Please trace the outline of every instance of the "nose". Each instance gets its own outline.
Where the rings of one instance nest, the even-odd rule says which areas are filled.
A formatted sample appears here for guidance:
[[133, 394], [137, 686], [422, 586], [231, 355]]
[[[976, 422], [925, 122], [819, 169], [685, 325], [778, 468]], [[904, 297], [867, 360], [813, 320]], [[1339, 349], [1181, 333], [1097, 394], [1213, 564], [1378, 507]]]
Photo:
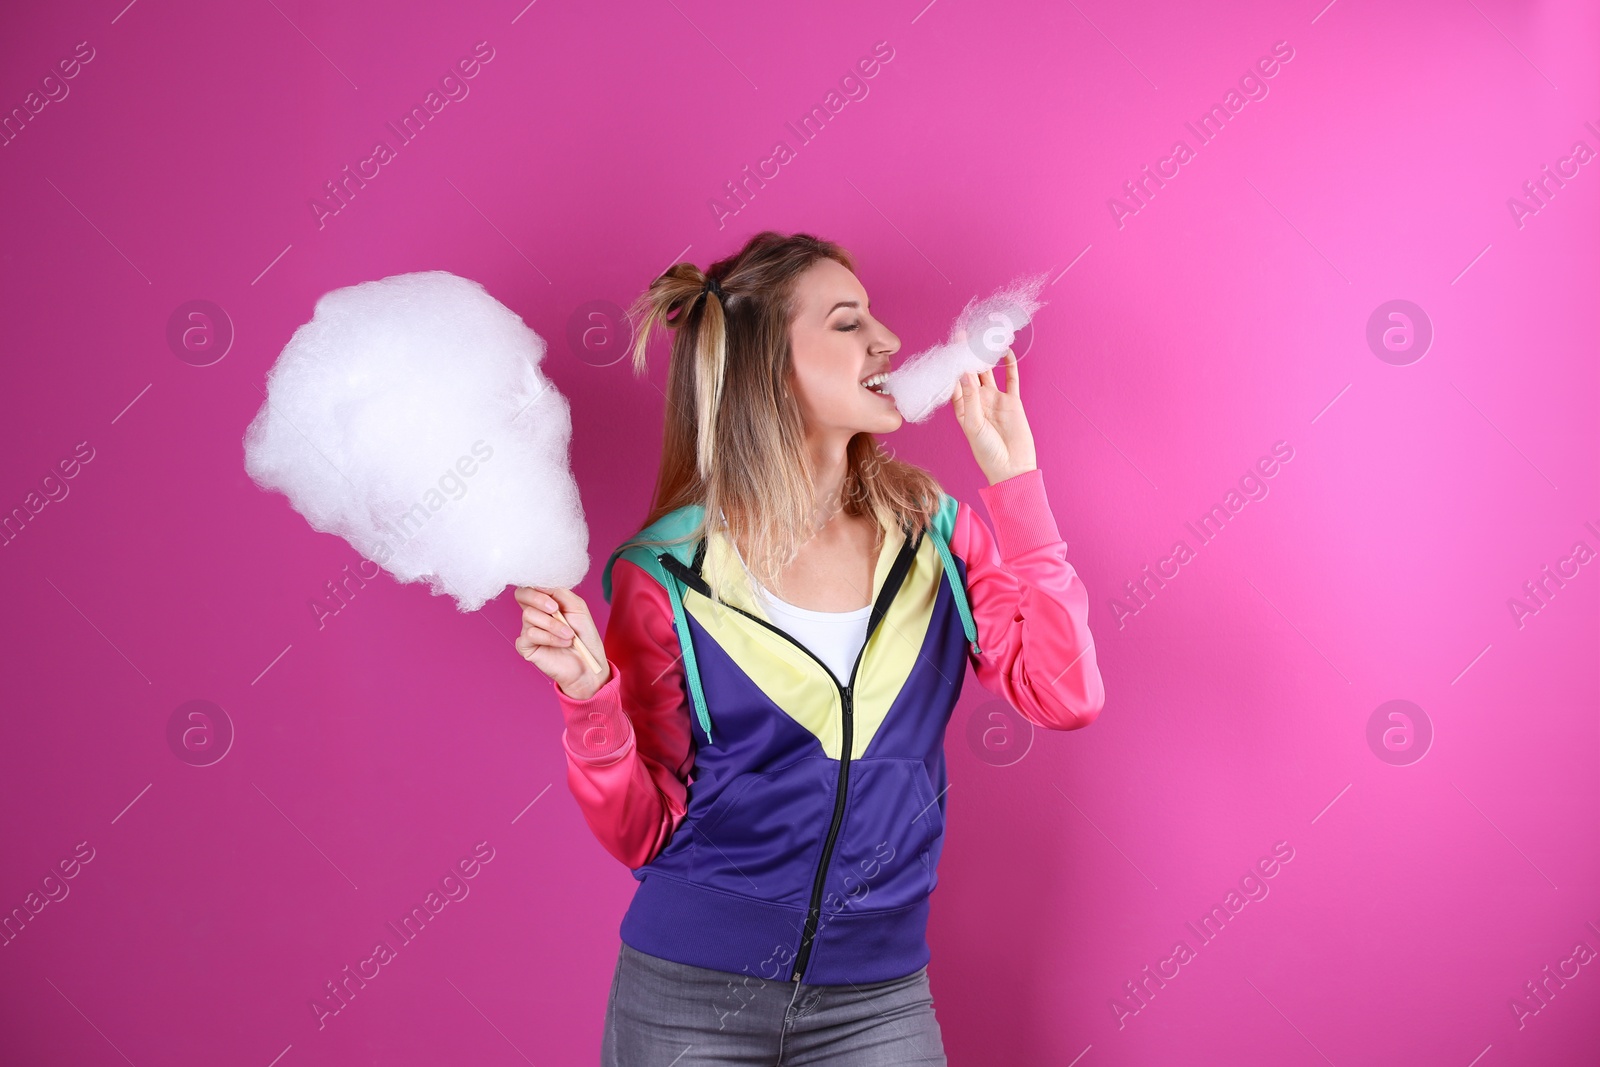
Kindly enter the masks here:
[[893, 356], [899, 349], [901, 345], [900, 339], [884, 323], [878, 322], [876, 326], [876, 335], [874, 339], [874, 347], [876, 351], [888, 356]]

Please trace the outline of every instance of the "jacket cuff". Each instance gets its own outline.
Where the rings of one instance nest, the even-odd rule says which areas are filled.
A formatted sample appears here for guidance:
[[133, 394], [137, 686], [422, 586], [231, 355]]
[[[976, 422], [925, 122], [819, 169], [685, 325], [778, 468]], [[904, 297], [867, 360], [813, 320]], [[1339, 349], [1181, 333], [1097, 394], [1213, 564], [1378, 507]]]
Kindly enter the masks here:
[[1003, 559], [1011, 559], [1037, 548], [1062, 541], [1055, 518], [1049, 506], [1041, 471], [1036, 468], [992, 485], [981, 487], [979, 492], [993, 521], [998, 548]]
[[609, 678], [589, 699], [579, 700], [568, 696], [552, 678], [551, 683], [564, 717], [563, 745], [573, 758], [589, 765], [603, 766], [621, 759], [634, 742], [632, 725], [621, 704], [620, 689], [621, 671], [608, 659]]

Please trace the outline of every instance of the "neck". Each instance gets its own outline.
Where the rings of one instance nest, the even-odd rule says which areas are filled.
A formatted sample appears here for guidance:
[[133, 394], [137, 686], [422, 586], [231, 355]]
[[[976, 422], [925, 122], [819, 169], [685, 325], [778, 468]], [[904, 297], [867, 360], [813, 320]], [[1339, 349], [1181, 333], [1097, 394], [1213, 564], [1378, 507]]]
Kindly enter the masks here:
[[811, 437], [806, 442], [814, 476], [815, 526], [819, 532], [843, 511], [843, 489], [848, 467], [847, 453], [848, 439], [832, 437], [826, 439]]

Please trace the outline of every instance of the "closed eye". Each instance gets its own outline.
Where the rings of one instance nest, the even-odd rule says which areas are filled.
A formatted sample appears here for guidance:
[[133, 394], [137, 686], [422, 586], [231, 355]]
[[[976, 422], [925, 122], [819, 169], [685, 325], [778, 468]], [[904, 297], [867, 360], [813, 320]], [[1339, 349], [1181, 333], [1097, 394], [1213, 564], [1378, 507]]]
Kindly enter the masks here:
[[859, 329], [859, 323], [851, 323], [835, 328], [842, 332], [849, 332]]

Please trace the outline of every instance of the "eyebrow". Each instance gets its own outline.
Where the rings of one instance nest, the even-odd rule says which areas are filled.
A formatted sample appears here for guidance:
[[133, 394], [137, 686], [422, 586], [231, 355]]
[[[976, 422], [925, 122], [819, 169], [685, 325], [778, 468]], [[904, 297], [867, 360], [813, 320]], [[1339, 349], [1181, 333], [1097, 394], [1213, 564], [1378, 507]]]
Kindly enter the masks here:
[[[841, 307], [848, 307], [855, 308], [860, 306], [859, 302], [852, 300], [840, 301], [833, 305], [826, 314], [830, 315]], [[870, 304], [870, 300], [867, 302]]]

